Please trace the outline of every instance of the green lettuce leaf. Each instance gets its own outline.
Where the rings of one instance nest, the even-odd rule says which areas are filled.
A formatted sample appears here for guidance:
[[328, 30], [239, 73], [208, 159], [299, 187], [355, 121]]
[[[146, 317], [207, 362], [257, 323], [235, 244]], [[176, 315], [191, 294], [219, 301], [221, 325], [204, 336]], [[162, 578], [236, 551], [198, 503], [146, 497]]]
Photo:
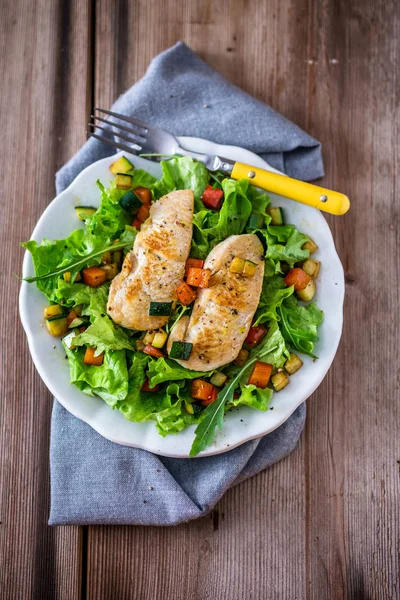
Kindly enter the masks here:
[[282, 303], [285, 298], [287, 298], [293, 294], [293, 286], [287, 287], [285, 285], [283, 277], [279, 275], [274, 275], [270, 277], [264, 277], [263, 285], [259, 303], [256, 315], [255, 325], [273, 320], [278, 320], [277, 309]]
[[235, 399], [235, 397], [232, 401], [233, 406], [246, 405], [254, 409], [262, 411], [266, 411], [268, 408], [273, 396], [273, 390], [269, 388], [262, 389], [255, 386], [251, 384], [247, 384], [241, 387], [241, 393], [239, 397]]
[[283, 301], [277, 312], [280, 319], [280, 324], [283, 336], [290, 346], [297, 350], [314, 358], [318, 358], [314, 354], [314, 344], [319, 340], [318, 333], [318, 326], [323, 322], [323, 312], [317, 307], [315, 303], [311, 303], [306, 306], [301, 306], [294, 295]]
[[209, 181], [209, 174], [204, 164], [195, 161], [189, 157], [177, 157], [167, 161], [161, 161], [162, 173], [162, 178], [152, 187], [154, 196], [157, 199], [174, 190], [189, 189], [193, 190], [195, 202], [195, 210], [197, 211], [204, 207], [200, 199]]
[[288, 263], [292, 268], [296, 262], [304, 261], [309, 257], [309, 251], [301, 248], [308, 240], [308, 236], [300, 232], [292, 225], [272, 226], [268, 225], [266, 229], [259, 230], [266, 240], [267, 245], [266, 258], [275, 261], [283, 261]]
[[212, 372], [207, 373], [203, 372], [189, 370], [181, 366], [173, 360], [164, 358], [159, 358], [150, 362], [148, 371], [149, 383], [150, 387], [154, 387], [154, 386], [167, 381], [179, 381], [185, 379], [194, 379], [200, 377], [206, 377], [211, 376]]
[[102, 352], [108, 350], [122, 350], [127, 349], [135, 352], [136, 347], [132, 343], [126, 331], [120, 327], [116, 329], [112, 320], [106, 315], [101, 315], [96, 317], [92, 323], [85, 331], [74, 338], [74, 346], [81, 346], [85, 345], [91, 347], [96, 348], [95, 356], [98, 356]]

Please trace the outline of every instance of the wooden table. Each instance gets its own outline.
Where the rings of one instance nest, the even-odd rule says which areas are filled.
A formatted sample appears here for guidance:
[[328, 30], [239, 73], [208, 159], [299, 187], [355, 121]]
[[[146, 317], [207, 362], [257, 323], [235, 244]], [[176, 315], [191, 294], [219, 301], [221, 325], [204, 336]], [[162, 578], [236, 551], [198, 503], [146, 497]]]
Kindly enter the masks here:
[[[399, 130], [400, 6], [393, 0], [269, 0], [192, 0], [63, 0], [2, 0], [0, 11], [2, 144], [1, 243], [1, 293], [0, 575], [1, 599], [190, 599], [400, 599], [399, 562], [400, 403], [399, 334]], [[17, 312], [18, 279], [23, 253], [17, 242], [28, 238], [40, 214], [54, 196], [54, 173], [84, 143], [86, 124], [93, 105], [108, 106], [144, 73], [151, 58], [181, 38], [231, 81], [269, 104], [322, 141], [326, 170], [324, 185], [346, 191], [354, 204], [348, 216], [328, 219], [347, 275], [344, 334], [333, 368], [308, 403], [307, 423], [298, 448], [289, 458], [228, 492], [209, 517], [174, 528], [130, 527], [49, 527], [49, 427], [52, 399], [33, 367]]]

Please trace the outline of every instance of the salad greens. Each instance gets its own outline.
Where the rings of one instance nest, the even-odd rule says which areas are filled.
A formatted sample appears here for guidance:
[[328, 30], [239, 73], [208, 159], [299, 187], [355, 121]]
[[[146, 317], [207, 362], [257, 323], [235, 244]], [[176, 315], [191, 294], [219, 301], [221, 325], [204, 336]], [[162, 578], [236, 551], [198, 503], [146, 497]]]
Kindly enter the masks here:
[[[131, 331], [115, 325], [106, 312], [109, 281], [95, 288], [76, 281], [77, 274], [84, 268], [100, 265], [105, 253], [131, 249], [138, 230], [131, 226], [132, 216], [120, 207], [119, 201], [126, 191], [116, 188], [113, 181], [107, 189], [98, 181], [101, 198], [99, 209], [85, 221], [84, 228], [78, 229], [63, 240], [35, 242], [31, 241], [21, 244], [32, 254], [36, 276], [26, 279], [34, 282], [50, 301], [62, 307], [64, 312], [76, 311], [86, 326], [81, 330], [74, 329], [73, 345], [62, 342], [70, 365], [71, 382], [85, 394], [98, 396], [131, 421], [154, 420], [159, 433], [163, 436], [180, 431], [189, 425], [196, 424], [195, 438], [190, 455], [195, 456], [211, 443], [217, 429], [222, 427], [225, 412], [233, 407], [245, 405], [266, 412], [273, 396], [273, 388], [262, 388], [248, 383], [249, 375], [257, 360], [270, 364], [275, 372], [282, 369], [293, 350], [315, 357], [314, 346], [318, 339], [318, 329], [324, 315], [313, 302], [302, 306], [294, 294], [294, 287], [285, 285], [284, 272], [309, 258], [309, 251], [303, 247], [308, 237], [289, 224], [274, 224], [269, 213], [269, 197], [251, 186], [247, 180], [234, 181], [221, 174], [210, 174], [204, 165], [186, 157], [176, 157], [161, 163], [162, 175], [159, 180], [141, 169], [132, 170], [133, 187], [142, 186], [151, 189], [154, 200], [176, 189], [193, 189], [195, 198], [191, 257], [204, 259], [214, 246], [231, 235], [254, 232], [262, 242], [265, 250], [265, 268], [263, 286], [253, 325], [267, 327], [267, 332], [259, 344], [251, 349], [243, 365], [232, 363], [218, 369], [228, 378], [215, 399], [205, 407], [191, 396], [191, 384], [194, 379], [210, 380], [214, 372], [190, 371], [167, 357], [152, 358], [138, 349], [137, 343], [143, 336], [143, 332]], [[208, 184], [224, 192], [224, 201], [220, 211], [207, 209], [200, 198]], [[165, 329], [168, 334], [174, 323], [192, 309], [178, 302]], [[104, 356], [102, 364], [95, 366], [84, 362], [85, 348], [95, 348], [94, 357]], [[249, 217], [255, 213], [263, 218], [257, 217], [263, 226], [255, 230], [249, 227]], [[64, 273], [70, 273], [66, 282]]]

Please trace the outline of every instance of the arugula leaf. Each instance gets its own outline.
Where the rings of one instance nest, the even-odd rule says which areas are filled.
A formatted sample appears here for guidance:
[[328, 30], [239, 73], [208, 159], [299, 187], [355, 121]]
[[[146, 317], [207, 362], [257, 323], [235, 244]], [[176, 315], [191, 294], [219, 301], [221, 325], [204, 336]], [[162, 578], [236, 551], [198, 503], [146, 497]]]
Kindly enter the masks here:
[[313, 358], [317, 358], [313, 352], [315, 342], [319, 341], [318, 332], [318, 326], [323, 322], [323, 312], [317, 307], [315, 303], [311, 303], [306, 306], [300, 306], [294, 295], [284, 300], [278, 310], [278, 314], [281, 323], [282, 335], [289, 344], [298, 351], [308, 355]]
[[74, 338], [74, 346], [82, 346], [84, 345], [96, 348], [95, 357], [107, 350], [121, 350], [126, 349], [134, 351], [136, 349], [131, 342], [127, 332], [121, 328], [116, 329], [112, 320], [107, 315], [98, 316], [89, 327], [83, 332], [78, 335]]
[[194, 379], [198, 377], [207, 377], [211, 375], [213, 371], [207, 373], [198, 371], [194, 371], [184, 368], [174, 361], [166, 358], [159, 358], [150, 362], [148, 372], [149, 382], [150, 388], [166, 381], [179, 381], [183, 379]]

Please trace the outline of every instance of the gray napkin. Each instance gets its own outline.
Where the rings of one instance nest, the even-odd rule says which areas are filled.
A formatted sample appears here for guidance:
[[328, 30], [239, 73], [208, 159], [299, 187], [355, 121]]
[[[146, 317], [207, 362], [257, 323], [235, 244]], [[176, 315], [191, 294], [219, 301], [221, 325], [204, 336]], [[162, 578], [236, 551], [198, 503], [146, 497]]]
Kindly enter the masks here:
[[[191, 459], [163, 458], [142, 450], [120, 446], [103, 438], [86, 424], [74, 417], [55, 400], [52, 419], [50, 455], [51, 479], [51, 501], [50, 524], [126, 524], [171, 525], [196, 518], [210, 511], [227, 489], [264, 469], [289, 454], [295, 447], [305, 422], [305, 405], [300, 406], [285, 424], [264, 438], [251, 441], [231, 451], [214, 457]], [[201, 137], [223, 144], [239, 145], [260, 154], [272, 165], [296, 178], [311, 180], [324, 175], [320, 144], [282, 116], [233, 85], [208, 66], [182, 42], [153, 59], [144, 78], [115, 102], [113, 110], [137, 117], [165, 128], [175, 134]], [[83, 168], [97, 160], [113, 153], [113, 149], [91, 138], [82, 148], [58, 173], [56, 179], [57, 194], [66, 188]]]

